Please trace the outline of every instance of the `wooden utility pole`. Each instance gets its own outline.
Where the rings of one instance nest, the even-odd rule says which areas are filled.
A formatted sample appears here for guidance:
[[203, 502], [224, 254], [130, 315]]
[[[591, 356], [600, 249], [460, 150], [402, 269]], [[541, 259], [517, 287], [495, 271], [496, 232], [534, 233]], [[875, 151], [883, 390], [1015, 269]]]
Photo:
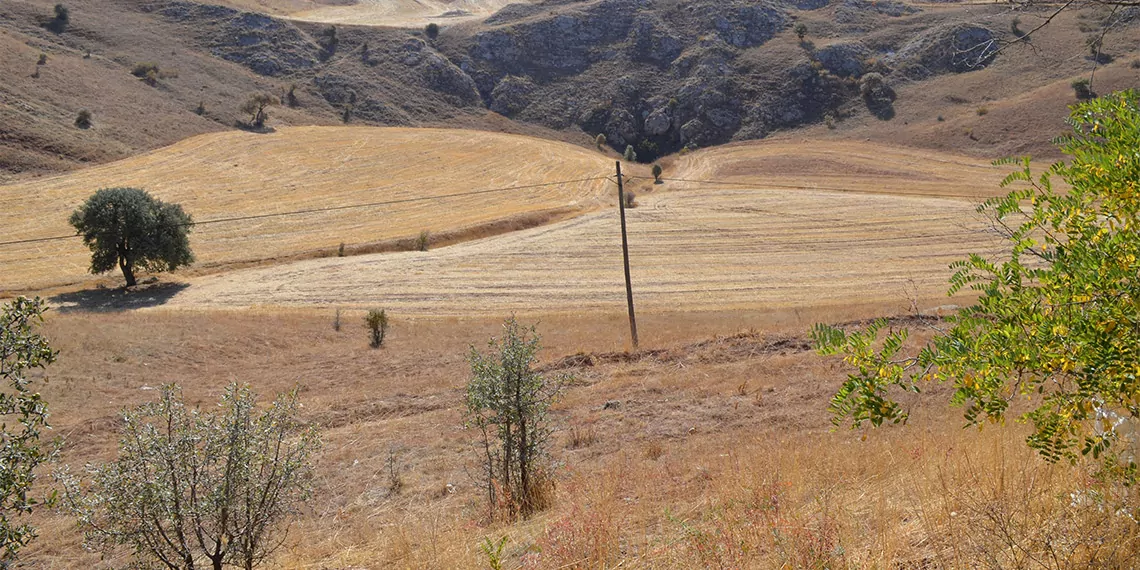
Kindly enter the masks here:
[[620, 216], [624, 264], [628, 311], [631, 333], [632, 345], [634, 349], [638, 348], [638, 337], [634, 307], [630, 271], [625, 209], [624, 181], [621, 171], [621, 162], [617, 161], [616, 166]]

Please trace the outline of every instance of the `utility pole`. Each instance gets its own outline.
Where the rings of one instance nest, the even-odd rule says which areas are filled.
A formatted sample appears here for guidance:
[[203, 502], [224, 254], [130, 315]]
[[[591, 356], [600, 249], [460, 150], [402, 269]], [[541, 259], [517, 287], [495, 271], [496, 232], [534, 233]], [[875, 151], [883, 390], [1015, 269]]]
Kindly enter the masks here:
[[634, 307], [630, 271], [628, 244], [625, 211], [624, 182], [621, 170], [621, 161], [616, 161], [616, 166], [620, 216], [626, 288], [628, 312], [631, 332], [632, 344], [634, 349], [638, 348], [638, 337]]

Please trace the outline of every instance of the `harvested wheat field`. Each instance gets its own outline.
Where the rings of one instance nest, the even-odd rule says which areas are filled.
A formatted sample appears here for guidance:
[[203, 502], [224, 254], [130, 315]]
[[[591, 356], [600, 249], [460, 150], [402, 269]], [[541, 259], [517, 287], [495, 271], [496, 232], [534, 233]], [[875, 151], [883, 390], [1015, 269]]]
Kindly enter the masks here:
[[239, 8], [278, 14], [292, 19], [322, 23], [406, 27], [421, 27], [432, 21], [442, 24], [486, 18], [509, 4], [529, 4], [529, 0], [360, 0], [356, 1], [318, 0], [228, 0], [224, 2]]
[[[201, 272], [236, 263], [333, 254], [342, 242], [349, 253], [369, 248], [382, 249], [396, 239], [414, 240], [424, 230], [442, 238], [491, 230], [483, 226], [495, 221], [509, 229], [512, 223], [530, 224], [573, 211], [595, 209], [612, 183], [599, 180], [360, 208], [344, 207], [605, 176], [614, 166], [600, 153], [571, 145], [513, 135], [463, 130], [382, 128], [298, 127], [267, 134], [232, 132], [201, 135], [152, 153], [75, 173], [0, 187], [0, 242], [75, 234], [67, 222], [69, 214], [99, 187], [140, 186], [164, 201], [180, 203], [199, 223], [190, 235]], [[89, 252], [77, 238], [0, 247], [0, 292], [38, 289], [88, 280]], [[332, 208], [323, 212], [205, 224], [209, 220]]]
[[[796, 144], [783, 142], [739, 145], [692, 154], [667, 171], [669, 181], [638, 197], [639, 206], [628, 211], [633, 282], [638, 306], [647, 311], [696, 311], [758, 307], [787, 308], [920, 299], [939, 303], [950, 273], [947, 265], [973, 252], [988, 253], [1000, 244], [985, 218], [974, 211], [980, 197], [997, 193], [1002, 170], [970, 159], [928, 153], [854, 143]], [[377, 305], [408, 315], [500, 315], [512, 312], [603, 312], [624, 306], [619, 223], [615, 207], [546, 226], [430, 251], [312, 260], [196, 278], [168, 302], [173, 307], [247, 307], [260, 305], [361, 307]]]

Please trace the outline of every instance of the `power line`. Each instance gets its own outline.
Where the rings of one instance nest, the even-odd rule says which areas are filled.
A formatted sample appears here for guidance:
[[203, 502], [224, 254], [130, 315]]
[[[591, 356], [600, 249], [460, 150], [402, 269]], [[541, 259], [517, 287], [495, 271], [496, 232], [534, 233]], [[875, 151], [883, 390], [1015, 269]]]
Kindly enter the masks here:
[[[809, 190], [817, 190], [864, 194], [929, 197], [953, 199], [954, 198], [971, 198], [975, 196], [961, 194], [944, 194], [925, 192], [909, 192], [905, 193], [889, 192], [881, 192], [873, 190], [834, 186], [802, 185], [777, 184], [758, 182], [740, 182], [713, 180], [704, 180], [662, 177], [657, 180], [665, 181], [722, 186], [736, 186], [753, 190], [776, 189]], [[626, 175], [626, 179], [655, 180], [654, 177]], [[694, 188], [686, 188], [683, 190], [694, 190]]]
[[[607, 175], [594, 177], [536, 184], [486, 189], [466, 192], [364, 203], [272, 213], [222, 218], [173, 225], [170, 227], [198, 226], [220, 223], [317, 213], [409, 203], [453, 198], [560, 185], [608, 179]], [[80, 233], [71, 235], [36, 238], [0, 242], [0, 246], [17, 245], [80, 238]]]

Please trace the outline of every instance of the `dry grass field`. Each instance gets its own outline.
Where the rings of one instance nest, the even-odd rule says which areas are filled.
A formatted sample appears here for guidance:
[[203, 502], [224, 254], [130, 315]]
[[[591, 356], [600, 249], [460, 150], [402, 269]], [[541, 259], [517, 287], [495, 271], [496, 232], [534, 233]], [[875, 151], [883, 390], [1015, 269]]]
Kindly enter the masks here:
[[[604, 176], [614, 167], [602, 154], [568, 144], [512, 135], [464, 130], [297, 127], [265, 135], [236, 132], [203, 135], [148, 154], [72, 174], [0, 187], [0, 242], [74, 234], [66, 219], [97, 188], [116, 186], [139, 186], [161, 199], [182, 204], [198, 221], [402, 200]], [[385, 249], [398, 239], [412, 240], [424, 229], [446, 239], [448, 232], [478, 231], [489, 223], [557, 215], [599, 207], [601, 195], [613, 184], [599, 180], [445, 199], [201, 225], [192, 232], [192, 243], [203, 272], [242, 262], [334, 254], [342, 242], [349, 252], [370, 248]], [[90, 254], [78, 239], [0, 247], [0, 292], [28, 290], [91, 280], [85, 273]]]
[[[369, 350], [358, 314], [346, 315], [341, 332], [333, 331], [331, 312], [277, 310], [272, 312], [154, 311], [107, 314], [51, 314], [44, 330], [61, 354], [42, 391], [52, 407], [55, 432], [67, 441], [61, 462], [75, 466], [113, 454], [118, 409], [151, 399], [161, 382], [180, 382], [190, 402], [209, 406], [229, 381], [248, 382], [263, 395], [301, 386], [306, 419], [321, 423], [326, 444], [318, 460], [317, 492], [270, 567], [296, 569], [489, 569], [479, 543], [508, 537], [504, 568], [557, 569], [804, 568], [1131, 568], [1138, 545], [1136, 524], [1080, 497], [1097, 488], [1083, 466], [1047, 465], [1023, 446], [1021, 426], [965, 431], [957, 410], [946, 408], [947, 391], [937, 385], [906, 401], [915, 413], [909, 425], [873, 432], [830, 431], [825, 407], [844, 372], [837, 361], [814, 356], [801, 336], [808, 322], [846, 319], [840, 312], [810, 314], [774, 325], [771, 316], [745, 311], [646, 316], [644, 324], [656, 340], [639, 352], [622, 352], [622, 315], [540, 316], [544, 365], [578, 378], [555, 410], [556, 504], [532, 520], [515, 524], [489, 523], [472, 478], [474, 434], [462, 428], [461, 391], [468, 374], [465, 352], [498, 332], [499, 318], [395, 319], [386, 348]], [[121, 568], [125, 558], [84, 553], [72, 521], [60, 513], [37, 516], [43, 534], [27, 552], [22, 568]], [[390, 456], [403, 489], [391, 492]], [[764, 326], [766, 333], [742, 331], [749, 325]]]
[[320, 23], [407, 27], [421, 27], [431, 22], [443, 24], [486, 18], [509, 4], [532, 3], [530, 0], [226, 0], [223, 2], [238, 8], [281, 15], [293, 19]]
[[[943, 303], [949, 264], [973, 252], [988, 253], [997, 245], [985, 219], [973, 211], [978, 200], [995, 193], [1004, 170], [958, 156], [855, 143], [760, 143], [732, 145], [690, 154], [669, 167], [665, 184], [647, 186], [637, 199], [640, 206], [628, 211], [633, 279], [638, 306], [650, 312], [691, 311], [769, 307], [779, 309], [892, 302], [906, 306], [908, 297], [927, 305]], [[197, 277], [167, 303], [173, 307], [333, 306], [350, 307], [382, 306], [400, 315], [500, 315], [516, 312], [605, 312], [624, 304], [619, 225], [615, 207], [558, 223], [430, 251], [319, 259]]]

